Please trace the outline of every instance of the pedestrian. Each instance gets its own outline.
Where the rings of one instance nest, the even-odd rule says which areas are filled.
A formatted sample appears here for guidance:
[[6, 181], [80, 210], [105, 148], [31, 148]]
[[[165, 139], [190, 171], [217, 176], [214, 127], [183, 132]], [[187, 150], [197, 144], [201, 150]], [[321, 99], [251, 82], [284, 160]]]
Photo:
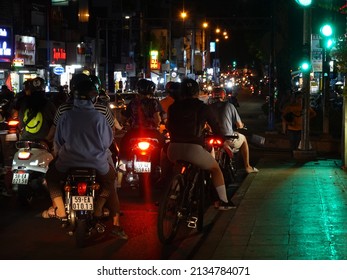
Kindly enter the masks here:
[[[300, 92], [296, 92], [293, 96], [292, 102], [286, 106], [284, 108], [282, 112], [282, 133], [288, 135], [291, 150], [293, 151], [298, 149], [300, 144], [302, 128], [303, 116], [302, 95]], [[308, 112], [310, 118], [316, 117], [316, 113], [310, 106]]]

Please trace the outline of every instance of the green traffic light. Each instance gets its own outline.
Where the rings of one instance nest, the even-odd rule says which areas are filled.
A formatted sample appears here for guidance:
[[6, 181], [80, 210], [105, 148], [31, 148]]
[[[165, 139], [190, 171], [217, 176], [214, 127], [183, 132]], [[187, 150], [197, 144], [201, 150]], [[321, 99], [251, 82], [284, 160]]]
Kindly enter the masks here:
[[332, 35], [333, 34], [333, 30], [331, 25], [330, 24], [326, 24], [321, 27], [320, 32], [323, 36], [328, 37]]
[[300, 5], [306, 7], [310, 6], [312, 4], [312, 0], [294, 0]]
[[303, 62], [301, 65], [301, 70], [304, 72], [308, 72], [310, 69], [310, 64], [307, 62]]

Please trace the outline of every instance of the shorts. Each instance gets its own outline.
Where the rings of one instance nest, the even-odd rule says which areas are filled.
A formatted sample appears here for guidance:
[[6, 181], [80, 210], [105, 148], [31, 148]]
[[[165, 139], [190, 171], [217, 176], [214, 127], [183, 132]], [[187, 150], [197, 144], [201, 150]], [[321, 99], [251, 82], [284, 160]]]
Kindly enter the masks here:
[[243, 134], [236, 132], [235, 132], [238, 136], [238, 138], [237, 139], [227, 140], [224, 142], [227, 144], [232, 148], [239, 149], [246, 140], [246, 138]]
[[170, 161], [175, 162], [181, 160], [187, 161], [205, 170], [209, 170], [213, 168], [218, 167], [218, 163], [211, 154], [200, 145], [196, 144], [184, 143], [170, 143], [167, 151], [167, 155]]

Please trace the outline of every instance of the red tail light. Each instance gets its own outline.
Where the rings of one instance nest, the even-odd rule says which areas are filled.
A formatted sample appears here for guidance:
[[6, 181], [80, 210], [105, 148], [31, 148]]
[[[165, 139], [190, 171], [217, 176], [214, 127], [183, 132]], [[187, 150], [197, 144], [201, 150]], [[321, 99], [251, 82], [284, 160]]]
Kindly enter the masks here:
[[142, 141], [141, 143], [140, 141], [137, 145], [138, 147], [141, 151], [145, 151], [149, 149], [150, 145], [150, 143], [146, 141]]
[[208, 140], [208, 144], [213, 147], [218, 147], [222, 146], [224, 142], [221, 139], [217, 138], [211, 138]]
[[13, 127], [17, 126], [19, 123], [19, 121], [17, 120], [9, 120], [8, 125], [8, 126]]
[[87, 183], [85, 182], [78, 182], [77, 185], [77, 190], [79, 195], [86, 195], [87, 187]]
[[20, 151], [18, 154], [18, 159], [25, 160], [29, 159], [31, 155], [31, 153], [27, 151]]

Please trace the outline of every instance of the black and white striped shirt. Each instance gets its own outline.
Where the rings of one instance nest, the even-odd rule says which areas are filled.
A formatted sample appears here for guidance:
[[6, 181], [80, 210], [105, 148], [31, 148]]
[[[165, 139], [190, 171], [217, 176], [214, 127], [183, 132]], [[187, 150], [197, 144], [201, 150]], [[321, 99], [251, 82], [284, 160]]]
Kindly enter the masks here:
[[[104, 115], [107, 121], [111, 128], [113, 128], [115, 124], [113, 115], [111, 111], [108, 106], [99, 103], [95, 103], [94, 105], [95, 109]], [[72, 109], [73, 107], [73, 103], [67, 102], [60, 105], [57, 110], [53, 121], [54, 126], [57, 126], [57, 124], [61, 116], [64, 112]]]

